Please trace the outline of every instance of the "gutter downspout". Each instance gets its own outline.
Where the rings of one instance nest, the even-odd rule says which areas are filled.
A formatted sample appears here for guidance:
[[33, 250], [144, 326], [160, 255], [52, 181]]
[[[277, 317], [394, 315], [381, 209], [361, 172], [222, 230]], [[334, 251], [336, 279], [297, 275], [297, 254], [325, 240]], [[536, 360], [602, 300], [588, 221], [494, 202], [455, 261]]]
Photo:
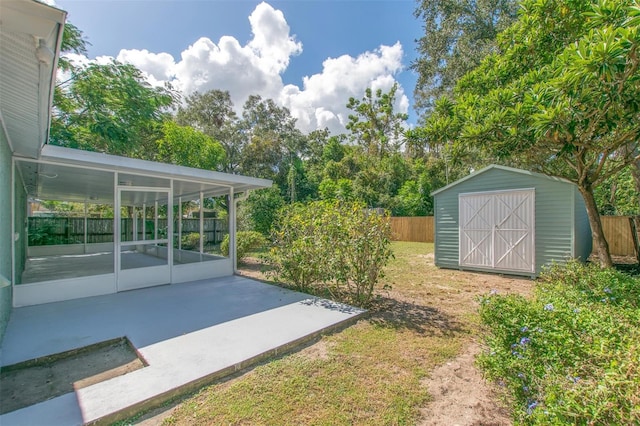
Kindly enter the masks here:
[[[233, 226], [237, 229], [237, 206], [238, 202], [245, 201], [250, 194], [251, 190], [246, 190], [243, 195], [233, 200], [234, 205], [233, 212]], [[233, 261], [233, 274], [237, 274], [238, 270], [237, 265], [237, 232], [234, 232], [233, 251], [233, 255], [232, 253], [233, 258], [232, 263]]]

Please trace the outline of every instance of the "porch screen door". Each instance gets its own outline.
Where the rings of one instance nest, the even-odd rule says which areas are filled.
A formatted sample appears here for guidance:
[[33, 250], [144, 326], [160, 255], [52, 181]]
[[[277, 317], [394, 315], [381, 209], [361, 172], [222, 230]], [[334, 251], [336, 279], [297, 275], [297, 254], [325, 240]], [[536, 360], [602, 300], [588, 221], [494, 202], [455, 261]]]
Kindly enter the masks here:
[[459, 195], [459, 219], [460, 223], [459, 256], [460, 266], [473, 266], [508, 271], [535, 272], [535, 190], [525, 189]]
[[[171, 190], [165, 188], [118, 187], [118, 193], [120, 220], [120, 229], [116, 233], [117, 291], [123, 291], [170, 283], [171, 279], [172, 250], [172, 217]], [[157, 201], [159, 206], [158, 210], [164, 211], [167, 216], [166, 225], [157, 230], [153, 229], [154, 224], [159, 222], [155, 218], [149, 219], [149, 214], [158, 215], [158, 211], [154, 211]]]

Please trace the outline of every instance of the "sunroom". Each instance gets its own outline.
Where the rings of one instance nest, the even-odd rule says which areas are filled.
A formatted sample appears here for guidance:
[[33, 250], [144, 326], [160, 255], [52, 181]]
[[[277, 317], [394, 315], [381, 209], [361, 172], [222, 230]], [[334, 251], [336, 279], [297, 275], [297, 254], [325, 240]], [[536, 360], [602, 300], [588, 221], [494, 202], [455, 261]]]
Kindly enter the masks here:
[[[38, 159], [14, 157], [13, 180], [22, 184], [14, 186], [14, 276], [13, 303], [15, 307], [112, 293], [158, 285], [178, 283], [230, 275], [235, 271], [235, 240], [237, 195], [272, 185], [268, 180], [215, 172], [54, 146], [44, 145]], [[56, 218], [39, 218], [49, 222], [49, 228], [38, 226], [38, 218], [30, 217], [32, 204], [44, 201], [66, 202], [84, 206], [84, 214], [66, 218], [62, 239], [58, 238], [61, 232], [51, 225]], [[205, 218], [205, 204], [217, 204], [218, 218]], [[218, 248], [227, 234], [229, 246], [225, 256]], [[96, 218], [87, 213], [98, 208], [105, 212], [105, 217]], [[191, 214], [189, 218], [185, 214], [187, 203]]]

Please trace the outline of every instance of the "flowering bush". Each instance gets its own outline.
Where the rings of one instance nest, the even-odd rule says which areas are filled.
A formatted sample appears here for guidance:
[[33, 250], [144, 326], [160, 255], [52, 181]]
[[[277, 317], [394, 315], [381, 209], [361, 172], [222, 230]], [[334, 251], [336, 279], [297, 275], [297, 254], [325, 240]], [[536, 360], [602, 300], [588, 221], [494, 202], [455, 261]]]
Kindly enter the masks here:
[[504, 385], [515, 401], [514, 418], [520, 424], [640, 424], [640, 280], [616, 271], [571, 262], [565, 266], [555, 266], [544, 273], [531, 300], [512, 295], [502, 296], [493, 294], [481, 299], [481, 319], [488, 329], [487, 342], [488, 350], [479, 357], [479, 363], [489, 377]]
[[304, 204], [294, 204], [282, 210], [275, 225], [273, 235], [274, 246], [270, 252], [269, 258], [278, 279], [292, 285], [299, 290], [318, 294], [362, 306], [366, 306], [371, 303], [375, 286], [383, 275], [383, 268], [392, 255], [390, 247], [391, 237], [390, 223], [387, 217], [368, 210], [363, 204], [340, 201], [320, 201]]

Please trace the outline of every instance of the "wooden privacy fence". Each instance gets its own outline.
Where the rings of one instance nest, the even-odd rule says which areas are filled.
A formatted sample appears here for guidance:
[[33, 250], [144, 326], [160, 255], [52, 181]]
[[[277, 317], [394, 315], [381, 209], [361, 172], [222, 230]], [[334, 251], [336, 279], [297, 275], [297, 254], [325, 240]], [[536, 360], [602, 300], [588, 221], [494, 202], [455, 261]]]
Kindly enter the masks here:
[[633, 234], [629, 216], [601, 216], [601, 219], [605, 237], [609, 245], [611, 255], [628, 256], [634, 256], [635, 252]]
[[[64, 217], [28, 217], [28, 224], [29, 246], [68, 244], [79, 244], [84, 243], [84, 218]], [[87, 244], [113, 242], [113, 219], [87, 218]], [[227, 221], [223, 219], [205, 218], [203, 222], [204, 233], [207, 244], [216, 244], [221, 242], [228, 230]], [[131, 241], [133, 236], [133, 219], [121, 219], [121, 241]], [[193, 232], [198, 233], [200, 228], [200, 219], [182, 219], [182, 236]], [[150, 240], [154, 238], [154, 220], [147, 219], [145, 225], [145, 239]], [[158, 230], [159, 236], [166, 237], [167, 219], [158, 219]], [[143, 230], [142, 219], [138, 219], [137, 229], [138, 233], [138, 239], [142, 240], [142, 234]], [[174, 221], [174, 233], [177, 233], [178, 220]]]
[[[605, 237], [609, 244], [611, 255], [628, 256], [635, 256], [635, 250], [629, 216], [601, 216]], [[397, 241], [434, 242], [434, 219], [431, 215], [427, 217], [391, 217], [390, 220], [392, 231], [392, 238]]]
[[430, 242], [434, 242], [434, 216], [427, 216], [425, 217], [391, 217], [392, 239], [399, 241]]

